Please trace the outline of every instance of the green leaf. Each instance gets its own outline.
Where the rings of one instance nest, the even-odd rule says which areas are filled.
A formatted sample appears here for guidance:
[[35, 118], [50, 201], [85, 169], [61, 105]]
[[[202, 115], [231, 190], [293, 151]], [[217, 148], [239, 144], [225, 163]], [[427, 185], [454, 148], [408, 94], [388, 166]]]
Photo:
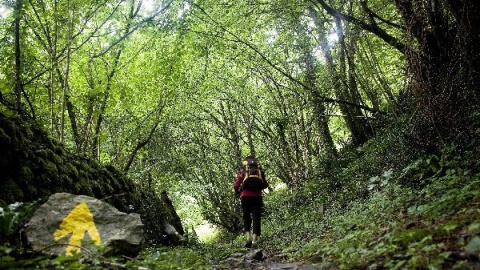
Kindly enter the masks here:
[[444, 229], [448, 232], [453, 230], [457, 228], [459, 226], [456, 224], [451, 224], [444, 226]]
[[7, 255], [8, 256], [4, 256], [0, 257], [0, 260], [4, 262], [11, 262], [15, 261], [15, 258], [12, 257]]
[[480, 237], [478, 236], [474, 236], [469, 242], [465, 248], [465, 251], [468, 253], [472, 253], [479, 252], [480, 250]]
[[406, 262], [406, 260], [402, 260], [398, 261], [398, 263], [392, 268], [394, 269], [398, 269], [403, 266]]
[[480, 229], [480, 223], [474, 223], [468, 226], [468, 231], [478, 231], [476, 230]]
[[351, 247], [345, 250], [346, 255], [347, 254], [351, 254], [355, 252], [357, 250], [355, 248]]
[[451, 252], [443, 252], [439, 254], [439, 258], [440, 257], [444, 259], [447, 259], [451, 254]]

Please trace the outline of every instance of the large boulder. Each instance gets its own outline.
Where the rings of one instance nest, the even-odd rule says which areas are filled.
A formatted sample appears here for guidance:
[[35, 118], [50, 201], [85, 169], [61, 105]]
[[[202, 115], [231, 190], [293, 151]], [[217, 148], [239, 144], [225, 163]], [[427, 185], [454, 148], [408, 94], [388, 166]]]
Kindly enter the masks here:
[[112, 206], [98, 199], [82, 195], [74, 195], [66, 193], [56, 193], [50, 197], [46, 203], [39, 207], [27, 225], [26, 231], [27, 239], [33, 250], [47, 253], [71, 255], [75, 253], [81, 253], [87, 250], [92, 251], [101, 250], [103, 255], [122, 254], [133, 256], [139, 252], [144, 242], [143, 226], [139, 214], [132, 213], [128, 214], [119, 211]]

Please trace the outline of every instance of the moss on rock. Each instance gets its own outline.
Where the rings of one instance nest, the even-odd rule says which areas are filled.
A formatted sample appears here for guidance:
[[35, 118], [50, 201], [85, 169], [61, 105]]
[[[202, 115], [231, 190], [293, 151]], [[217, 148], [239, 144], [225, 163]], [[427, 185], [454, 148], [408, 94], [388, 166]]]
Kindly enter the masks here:
[[63, 166], [65, 167], [64, 171], [70, 176], [78, 179], [79, 175], [79, 173], [77, 169], [74, 165], [70, 163], [67, 163]]
[[59, 165], [64, 163], [64, 159], [58, 155], [56, 154], [52, 151], [51, 152], [51, 158], [50, 158], [55, 164]]
[[7, 203], [11, 203], [16, 202], [21, 200], [17, 199], [18, 198], [22, 198], [23, 196], [23, 191], [19, 186], [14, 179], [10, 178], [7, 178], [6, 180], [2, 182], [1, 189], [3, 190], [2, 195], [2, 200], [6, 201]]
[[58, 175], [58, 169], [56, 165], [52, 162], [48, 160], [44, 163], [45, 174], [50, 175], [53, 177], [57, 175]]
[[29, 183], [33, 181], [34, 177], [34, 176], [30, 168], [31, 167], [26, 166], [22, 166], [19, 173], [19, 177], [22, 182], [26, 182]]
[[80, 182], [75, 182], [73, 186], [72, 187], [72, 193], [75, 194], [81, 194], [82, 186]]
[[36, 187], [32, 185], [28, 185], [30, 186], [27, 186], [27, 191], [29, 195], [29, 196], [33, 197], [37, 197], [38, 195], [38, 191]]

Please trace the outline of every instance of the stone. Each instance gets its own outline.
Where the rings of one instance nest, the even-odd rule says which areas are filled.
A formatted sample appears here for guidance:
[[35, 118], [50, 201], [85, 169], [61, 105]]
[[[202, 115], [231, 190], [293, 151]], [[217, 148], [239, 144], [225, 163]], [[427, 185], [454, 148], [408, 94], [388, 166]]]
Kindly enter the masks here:
[[243, 259], [235, 258], [228, 258], [224, 261], [228, 264], [234, 267], [235, 268], [239, 268], [244, 265], [244, 261]]
[[283, 263], [275, 263], [270, 266], [270, 269], [273, 270], [298, 270], [298, 265], [290, 263], [291, 264]]
[[229, 257], [233, 258], [237, 258], [245, 256], [244, 255], [244, 253], [238, 252], [236, 253], [234, 253], [229, 256]]
[[272, 263], [269, 267], [268, 269], [273, 270], [318, 270], [322, 269], [318, 267], [313, 265], [306, 264], [300, 263], [302, 264], [292, 263]]
[[162, 191], [160, 195], [160, 198], [164, 204], [165, 208], [165, 209], [169, 214], [170, 218], [169, 223], [170, 221], [170, 226], [174, 227], [177, 234], [184, 235], [184, 230], [182, 225], [181, 220], [176, 211], [171, 200], [168, 195], [166, 191]]
[[253, 260], [261, 261], [263, 260], [267, 257], [262, 249], [256, 249], [247, 253], [245, 256], [246, 259]]
[[181, 237], [180, 235], [174, 227], [168, 223], [169, 222], [164, 221], [163, 226], [163, 232], [165, 235], [165, 239], [167, 239], [169, 244], [176, 245], [177, 245], [180, 243]]
[[34, 251], [60, 255], [61, 254], [72, 255], [76, 253], [93, 252], [99, 251], [105, 256], [116, 254], [135, 256], [140, 250], [144, 242], [143, 225], [139, 214], [132, 213], [128, 214], [119, 211], [112, 206], [100, 200], [88, 196], [63, 193], [57, 193], [49, 197], [47, 202], [38, 208], [26, 227], [26, 235], [29, 243]]

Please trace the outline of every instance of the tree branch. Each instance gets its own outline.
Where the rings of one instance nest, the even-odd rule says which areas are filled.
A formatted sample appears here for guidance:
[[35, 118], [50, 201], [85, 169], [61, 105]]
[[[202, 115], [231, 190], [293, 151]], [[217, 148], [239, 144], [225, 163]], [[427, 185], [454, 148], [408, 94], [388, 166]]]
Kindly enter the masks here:
[[[83, 47], [98, 31], [107, 21], [111, 19], [116, 12], [120, 5], [125, 0], [121, 0], [117, 4], [112, 11], [105, 20], [90, 33], [79, 45], [72, 49], [70, 53], [72, 54]], [[99, 4], [96, 8], [85, 17], [83, 26], [77, 33], [72, 36], [72, 44], [74, 39], [78, 36], [85, 30], [85, 26], [88, 22], [98, 10], [107, 0], [103, 1], [105, 2]], [[57, 55], [57, 58], [53, 64], [57, 65], [63, 61], [66, 57], [64, 53], [70, 44], [67, 44], [64, 48], [59, 51]], [[46, 73], [51, 71], [50, 67], [42, 71], [35, 75], [23, 84], [23, 87], [31, 83]], [[50, 51], [47, 44], [33, 26], [31, 28], [34, 34], [37, 38], [42, 44], [45, 50], [48, 52]], [[47, 31], [44, 28], [43, 23], [40, 18], [39, 15], [31, 2], [30, 2], [38, 21], [42, 27], [43, 31], [47, 38], [49, 38]], [[28, 20], [24, 21], [28, 24]]]
[[[97, 58], [102, 56], [109, 52], [110, 50], [118, 44], [129, 36], [144, 24], [148, 22], [152, 21], [159, 15], [164, 12], [170, 7], [174, 0], [170, 0], [165, 6], [151, 16], [144, 19], [134, 25], [131, 30], [127, 31], [120, 37], [109, 45], [109, 46], [99, 53], [92, 56], [92, 58]], [[132, 11], [131, 13], [135, 16], [138, 14]]]
[[126, 172], [129, 170], [137, 154], [137, 152], [149, 143], [153, 137], [154, 134], [160, 123], [160, 119], [159, 121], [158, 119], [150, 131], [148, 137], [144, 140], [138, 143], [134, 149], [133, 150], [123, 170]]
[[[337, 10], [326, 4], [324, 0], [315, 0], [319, 4], [320, 4], [325, 11], [332, 16], [336, 18], [338, 17], [347, 22], [351, 22], [357, 25], [363, 29], [375, 35], [396, 49], [403, 54], [405, 54], [407, 49], [405, 44], [401, 42], [396, 38], [385, 31], [376, 24], [368, 24], [350, 15], [344, 14]], [[314, 0], [311, 0], [314, 4]]]
[[[215, 20], [201, 7], [194, 3], [193, 6], [197, 7], [203, 14], [205, 14], [212, 23], [230, 35], [234, 38], [233, 42], [242, 44], [251, 50], [256, 54], [262, 58], [268, 65], [293, 82], [301, 86], [305, 89], [311, 91], [316, 91], [301, 81], [295, 78], [291, 75], [276, 65], [266, 56], [257, 48], [249, 42], [244, 40], [234, 33], [227, 28], [222, 25]], [[319, 94], [319, 98], [324, 102], [327, 102], [347, 105], [363, 109], [372, 112], [377, 113], [377, 111], [370, 107], [358, 104], [348, 101], [335, 99], [325, 96]], [[202, 20], [204, 18], [197, 17]], [[207, 23], [209, 22], [203, 20]]]
[[[406, 27], [400, 25], [389, 21], [381, 17], [370, 9], [368, 6], [366, 1], [364, 0], [362, 0], [360, 3], [365, 12], [369, 15], [369, 17], [373, 19], [376, 18], [382, 22], [393, 27], [406, 31]], [[371, 23], [375, 23], [374, 21]]]

